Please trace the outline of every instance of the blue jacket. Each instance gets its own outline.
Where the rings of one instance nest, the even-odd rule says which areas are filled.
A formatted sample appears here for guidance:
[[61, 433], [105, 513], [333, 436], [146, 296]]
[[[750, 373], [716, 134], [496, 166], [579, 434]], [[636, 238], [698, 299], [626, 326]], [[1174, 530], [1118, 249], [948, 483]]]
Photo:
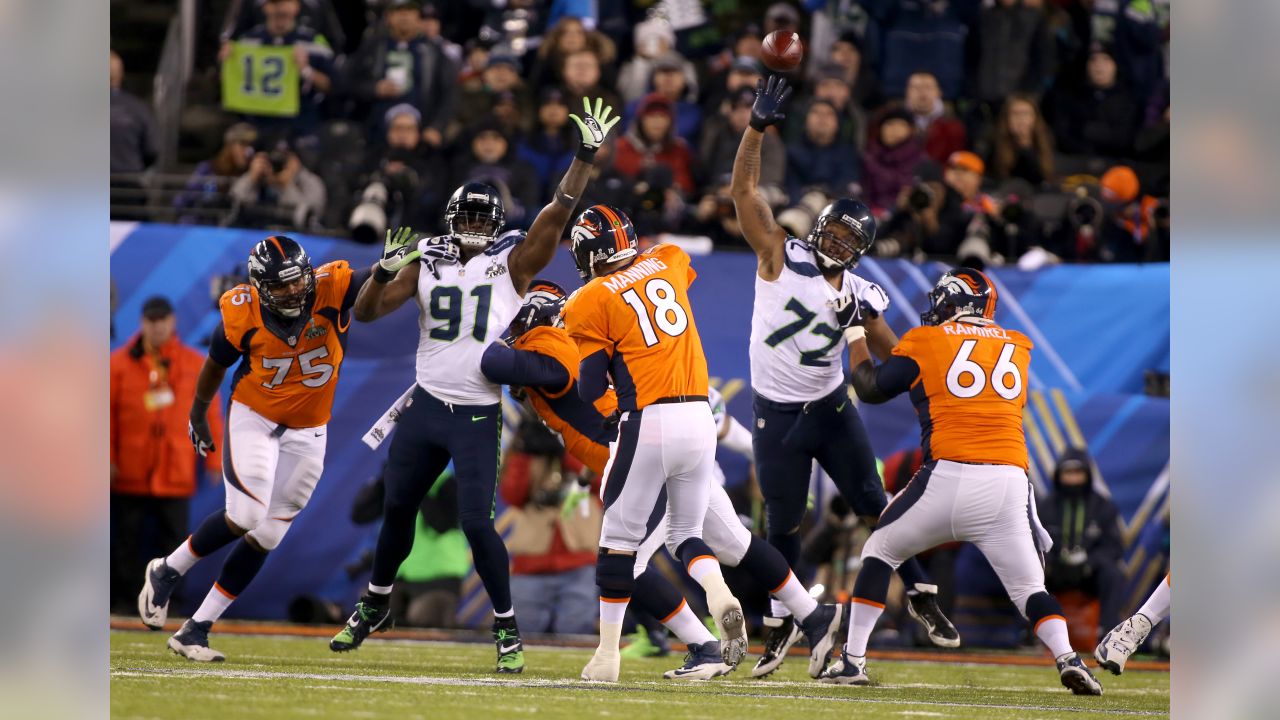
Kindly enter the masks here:
[[831, 145], [822, 147], [812, 144], [806, 137], [787, 146], [786, 180], [787, 190], [793, 203], [798, 201], [807, 188], [818, 187], [829, 196], [841, 196], [850, 194], [849, 186], [861, 178], [861, 160], [851, 143], [838, 140]]

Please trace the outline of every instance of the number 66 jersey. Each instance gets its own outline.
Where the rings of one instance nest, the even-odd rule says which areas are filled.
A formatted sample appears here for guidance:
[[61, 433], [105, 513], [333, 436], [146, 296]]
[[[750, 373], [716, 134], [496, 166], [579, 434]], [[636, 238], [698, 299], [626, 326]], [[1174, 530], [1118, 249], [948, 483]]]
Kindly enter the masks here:
[[354, 274], [345, 259], [324, 264], [315, 270], [315, 299], [300, 317], [291, 321], [263, 311], [256, 289], [246, 284], [229, 289], [220, 299], [221, 332], [214, 332], [209, 355], [218, 363], [228, 367], [240, 360], [232, 381], [231, 399], [246, 406], [264, 418], [287, 428], [307, 428], [325, 425], [329, 420], [340, 367], [344, 358], [348, 331], [351, 321], [350, 311], [361, 283], [353, 281]]

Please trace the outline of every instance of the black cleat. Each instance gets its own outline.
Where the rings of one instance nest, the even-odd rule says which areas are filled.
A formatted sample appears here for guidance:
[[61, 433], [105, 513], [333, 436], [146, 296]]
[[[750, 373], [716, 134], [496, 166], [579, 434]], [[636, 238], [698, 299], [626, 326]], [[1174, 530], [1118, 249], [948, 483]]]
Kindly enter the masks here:
[[803, 632], [796, 624], [793, 617], [789, 615], [781, 618], [764, 617], [765, 626], [772, 628], [766, 638], [764, 653], [750, 673], [751, 677], [764, 677], [775, 671], [783, 662], [789, 649], [803, 636]]
[[514, 617], [508, 618], [495, 618], [492, 632], [497, 651], [496, 673], [513, 674], [522, 673], [525, 666], [523, 654], [523, 646]]
[[1057, 658], [1057, 666], [1062, 684], [1069, 689], [1076, 695], [1102, 696], [1103, 692], [1102, 686], [1087, 668], [1077, 654], [1073, 652]]
[[330, 649], [337, 653], [357, 649], [372, 632], [383, 632], [392, 626], [390, 611], [386, 601], [379, 603], [373, 602], [371, 596], [367, 594], [356, 604], [355, 610], [345, 626], [330, 642]]
[[818, 678], [825, 669], [830, 658], [844, 615], [844, 604], [821, 604], [798, 625], [808, 641], [810, 652], [808, 671], [811, 678]]
[[959, 647], [961, 643], [958, 631], [943, 613], [937, 601], [937, 586], [917, 583], [914, 589], [908, 592], [907, 612], [926, 629], [929, 639], [937, 646], [949, 648]]

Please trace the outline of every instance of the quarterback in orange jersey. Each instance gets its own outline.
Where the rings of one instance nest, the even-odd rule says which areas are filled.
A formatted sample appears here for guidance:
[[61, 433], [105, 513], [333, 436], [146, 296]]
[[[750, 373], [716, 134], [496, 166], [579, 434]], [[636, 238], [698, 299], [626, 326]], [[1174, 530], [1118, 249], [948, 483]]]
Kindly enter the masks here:
[[616, 682], [620, 667], [619, 643], [624, 612], [633, 592], [636, 554], [647, 533], [648, 520], [665, 486], [669, 500], [666, 547], [687, 566], [690, 576], [706, 589], [709, 609], [721, 633], [723, 662], [734, 667], [745, 653], [746, 639], [741, 607], [724, 582], [716, 557], [701, 537], [715, 465], [716, 429], [708, 402], [707, 367], [687, 293], [695, 277], [688, 255], [676, 246], [659, 245], [640, 255], [633, 225], [623, 212], [598, 204], [581, 213], [571, 231], [573, 260], [586, 285], [569, 298], [564, 313], [566, 329], [578, 348], [580, 360], [578, 391], [582, 400], [592, 403], [606, 392], [611, 377], [621, 413], [618, 436], [605, 469], [602, 492], [605, 509], [597, 570], [601, 604], [599, 648], [582, 673], [583, 679]]
[[273, 235], [256, 244], [248, 257], [249, 283], [228, 290], [220, 299], [221, 322], [213, 334], [208, 357], [199, 376], [191, 414], [191, 438], [198, 452], [204, 456], [215, 444], [206, 419], [209, 403], [229, 367], [237, 363], [223, 437], [223, 469], [226, 491], [225, 509], [210, 515], [187, 540], [167, 556], [150, 562], [139, 598], [139, 612], [144, 624], [157, 631], [164, 626], [170, 594], [180, 578], [201, 558], [239, 539], [226, 559], [219, 578], [198, 610], [167, 643], [175, 653], [196, 661], [222, 661], [224, 655], [208, 646], [208, 630], [260, 570], [268, 552], [278, 546], [296, 515], [305, 507], [322, 472], [326, 433], [356, 294], [368, 272], [355, 273], [342, 259], [314, 268], [305, 250], [291, 238]]
[[1032, 343], [1020, 333], [999, 327], [994, 321], [998, 294], [991, 280], [980, 271], [961, 267], [943, 275], [929, 295], [930, 307], [921, 317], [922, 326], [907, 331], [884, 364], [874, 367], [864, 337], [855, 336], [850, 347], [854, 389], [864, 402], [878, 403], [907, 392], [919, 415], [925, 464], [884, 510], [862, 553], [862, 565], [854, 587], [848, 635], [842, 658], [822, 675], [823, 682], [852, 685], [866, 685], [865, 658], [868, 638], [884, 606], [891, 574], [906, 558], [948, 541], [971, 541], [981, 550], [1001, 580], [1011, 600], [1055, 657], [1062, 684], [1078, 695], [1101, 695], [1103, 689], [1070, 646], [1066, 621], [1058, 603], [1044, 588], [1043, 555], [1051, 541], [1036, 517], [1033, 489], [1026, 474], [1027, 454], [1022, 419]]

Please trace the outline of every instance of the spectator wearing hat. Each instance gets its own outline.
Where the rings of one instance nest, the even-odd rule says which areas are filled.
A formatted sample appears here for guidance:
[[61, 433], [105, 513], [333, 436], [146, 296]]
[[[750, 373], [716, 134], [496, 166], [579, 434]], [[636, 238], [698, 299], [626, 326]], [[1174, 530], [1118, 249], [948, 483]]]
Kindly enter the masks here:
[[533, 168], [538, 178], [540, 199], [550, 199], [553, 186], [568, 168], [578, 145], [578, 135], [569, 121], [570, 110], [563, 90], [553, 87], [542, 90], [535, 128], [524, 134], [517, 144], [517, 156]]
[[[664, 96], [672, 103], [675, 115], [675, 132], [692, 148], [696, 148], [702, 123], [702, 110], [696, 103], [696, 87], [691, 87], [689, 79], [692, 75], [692, 67], [678, 55], [672, 53], [655, 60], [652, 64], [653, 71], [651, 82], [652, 91]], [[640, 98], [628, 103], [623, 113], [623, 124], [629, 126], [639, 106]]]
[[229, 194], [234, 205], [233, 221], [246, 226], [265, 228], [288, 226], [299, 228], [313, 227], [324, 211], [327, 203], [327, 192], [324, 183], [316, 174], [304, 167], [301, 159], [288, 141], [281, 139], [271, 143], [266, 143], [251, 157], [247, 171], [232, 183]]
[[[742, 135], [748, 126], [755, 97], [755, 88], [744, 86], [738, 88], [730, 102], [726, 102], [724, 109], [715, 119], [709, 118], [705, 124], [699, 151], [699, 164], [706, 178], [717, 178], [730, 175]], [[785, 182], [787, 162], [784, 143], [775, 130], [764, 134], [761, 144], [761, 161], [759, 183], [758, 187], [771, 204], [777, 206], [786, 202]]]
[[1090, 20], [1092, 41], [1112, 48], [1121, 78], [1137, 97], [1145, 98], [1155, 91], [1163, 78], [1167, 77], [1164, 54], [1167, 49], [1169, 14], [1168, 3], [1149, 0], [1112, 0], [1112, 2], [1092, 2]]
[[775, 2], [769, 6], [765, 13], [764, 26], [764, 34], [768, 34], [780, 30], [788, 30], [798, 32], [800, 28], [800, 15], [795, 6], [786, 2]]
[[384, 11], [382, 23], [370, 32], [346, 64], [345, 86], [360, 105], [356, 114], [367, 113], [371, 138], [380, 137], [385, 130], [382, 121], [388, 109], [402, 103], [413, 104], [422, 115], [423, 140], [431, 148], [440, 147], [457, 105], [457, 80], [459, 62], [449, 55], [442, 43], [432, 41], [423, 33], [420, 3], [416, 0], [391, 0]]
[[810, 192], [819, 192], [825, 199], [824, 205], [834, 198], [857, 195], [861, 168], [860, 159], [851, 142], [841, 138], [838, 110], [830, 101], [815, 98], [810, 104], [804, 117], [804, 132], [801, 138], [786, 146], [787, 162], [786, 185], [791, 201], [798, 202], [802, 196]]
[[903, 107], [891, 107], [883, 112], [873, 126], [872, 133], [863, 155], [863, 170], [862, 177], [863, 197], [875, 213], [880, 215], [895, 208], [899, 195], [914, 183], [922, 163], [932, 162], [925, 153], [923, 142], [915, 133], [913, 116]]
[[533, 219], [539, 207], [539, 181], [534, 169], [518, 158], [510, 138], [496, 119], [489, 118], [479, 122], [473, 129], [463, 152], [458, 152], [454, 162], [452, 188], [473, 181], [487, 182], [503, 192], [507, 222], [510, 227], [525, 228]]
[[1041, 188], [1054, 179], [1054, 145], [1051, 132], [1039, 109], [1034, 96], [1022, 93], [1013, 93], [1004, 102], [1000, 110], [988, 153], [991, 176], [997, 180], [1019, 178], [1026, 181], [1034, 188]]
[[944, 102], [941, 88], [936, 77], [931, 72], [921, 71], [910, 75], [907, 81], [904, 102], [906, 108], [913, 116], [917, 134], [922, 138], [927, 154], [939, 164], [944, 164], [953, 153], [966, 149], [967, 137], [964, 125], [953, 115]]
[[182, 192], [175, 195], [174, 206], [179, 212], [179, 223], [196, 223], [217, 224], [221, 219], [216, 213], [225, 213], [229, 205], [226, 195], [234, 178], [238, 178], [248, 170], [254, 146], [258, 139], [258, 132], [251, 124], [244, 122], [235, 123], [225, 131], [222, 146], [214, 157], [198, 164], [187, 181]]
[[657, 165], [665, 166], [671, 171], [673, 186], [686, 197], [691, 197], [695, 191], [692, 154], [684, 140], [674, 133], [675, 115], [674, 103], [665, 96], [655, 92], [645, 96], [638, 107], [636, 116], [625, 134], [619, 141], [614, 161], [615, 168], [626, 177], [638, 178], [647, 170]]
[[[198, 467], [202, 465], [211, 484], [221, 480], [221, 442], [203, 459], [193, 452], [188, 435], [188, 418], [204, 354], [182, 343], [176, 333], [176, 318], [170, 301], [158, 295], [143, 302], [140, 331], [110, 356], [110, 387], [111, 603], [116, 612], [132, 612], [137, 594], [137, 578], [141, 576], [148, 560], [179, 544], [188, 531], [188, 499], [196, 492]], [[215, 438], [222, 438], [220, 402], [216, 397], [209, 407], [208, 422]]]
[[601, 64], [596, 54], [589, 50], [583, 49], [571, 52], [564, 56], [560, 69], [562, 84], [569, 98], [570, 106], [575, 109], [582, 108], [582, 98], [601, 98], [607, 106], [613, 107], [615, 112], [623, 107], [617, 94], [610, 88], [601, 83]]
[[1169, 257], [1168, 240], [1168, 209], [1161, 210], [1162, 204], [1155, 198], [1142, 193], [1139, 178], [1132, 168], [1120, 165], [1109, 168], [1100, 179], [1100, 195], [1104, 216], [1099, 235], [1100, 243], [1097, 259], [1113, 262], [1167, 261]]
[[[421, 115], [413, 105], [404, 102], [388, 110], [383, 123], [387, 128], [383, 145], [377, 151], [369, 154], [369, 162], [350, 191], [357, 208], [363, 199], [364, 192], [372, 183], [381, 183], [386, 190], [386, 200], [383, 207], [386, 227], [407, 226], [424, 229], [434, 226], [438, 219], [437, 209], [447, 198], [453, 188], [445, 188], [443, 182], [430, 170], [434, 153], [421, 141]], [[380, 223], [372, 232], [371, 242], [382, 242], [382, 229]], [[353, 232], [357, 240], [365, 240]]]
[[936, 175], [936, 166], [927, 163], [921, 166], [917, 181], [902, 189], [897, 199], [897, 210], [885, 228], [884, 235], [894, 241], [884, 245], [882, 254], [900, 254], [908, 256], [932, 256], [954, 260], [966, 240], [973, 238], [989, 251], [990, 231], [985, 219], [998, 213], [996, 203], [980, 190], [985, 169], [983, 160], [969, 151], [957, 151], [948, 158], [940, 179]]
[[452, 139], [466, 133], [470, 127], [491, 114], [497, 99], [505, 94], [511, 94], [520, 115], [526, 115], [530, 106], [528, 88], [520, 76], [521, 65], [518, 59], [504, 52], [489, 53], [486, 69], [482, 73], [482, 85], [461, 91], [456, 115], [449, 128], [448, 137]]
[[1095, 487], [1092, 462], [1087, 452], [1079, 448], [1067, 448], [1061, 454], [1054, 472], [1052, 494], [1037, 503], [1039, 519], [1054, 543], [1045, 559], [1046, 588], [1054, 595], [1069, 591], [1080, 592], [1100, 600], [1098, 624], [1100, 632], [1118, 623], [1118, 600], [1124, 577], [1119, 565], [1123, 550], [1117, 510], [1113, 502]]
[[764, 77], [764, 67], [758, 58], [747, 55], [739, 55], [733, 59], [723, 76], [723, 85], [711, 84], [711, 90], [703, 102], [703, 116], [709, 120], [703, 124], [712, 126], [704, 129], [704, 135], [710, 130], [723, 131], [723, 122], [717, 127], [710, 120], [729, 111], [729, 105], [741, 88], [748, 88], [754, 91], [757, 85]]
[[[654, 17], [636, 24], [633, 32], [635, 55], [624, 63], [619, 73], [616, 85], [619, 93], [628, 106], [635, 102], [652, 89], [651, 82], [657, 61], [675, 52], [675, 32], [668, 20], [662, 17]], [[681, 69], [685, 69], [682, 62]]]
[[[230, 41], [224, 40], [219, 51], [218, 60], [223, 65], [222, 73], [228, 72], [227, 62], [240, 63], [234, 54], [248, 52], [255, 46], [292, 47], [292, 60], [298, 68], [296, 78], [299, 103], [296, 114], [287, 115], [259, 113], [246, 110], [240, 112], [243, 118], [254, 125], [263, 134], [288, 134], [295, 138], [307, 138], [314, 135], [318, 128], [320, 117], [320, 104], [332, 89], [334, 70], [333, 64], [334, 54], [328, 39], [313, 28], [300, 25], [298, 21], [301, 5], [299, 0], [265, 0], [262, 8], [264, 21]], [[280, 82], [280, 75], [265, 69], [266, 60], [249, 64], [262, 67], [244, 77], [244, 84], [253, 88], [254, 96], [270, 95], [270, 82]], [[224, 92], [224, 104], [230, 100]]]
[[1085, 81], [1079, 84], [1060, 79], [1060, 86], [1045, 100], [1050, 108], [1047, 114], [1054, 129], [1059, 150], [1067, 154], [1100, 156], [1110, 158], [1124, 158], [1132, 156], [1139, 119], [1139, 105], [1118, 76], [1116, 62], [1108, 49], [1100, 45], [1093, 45], [1088, 56]]

